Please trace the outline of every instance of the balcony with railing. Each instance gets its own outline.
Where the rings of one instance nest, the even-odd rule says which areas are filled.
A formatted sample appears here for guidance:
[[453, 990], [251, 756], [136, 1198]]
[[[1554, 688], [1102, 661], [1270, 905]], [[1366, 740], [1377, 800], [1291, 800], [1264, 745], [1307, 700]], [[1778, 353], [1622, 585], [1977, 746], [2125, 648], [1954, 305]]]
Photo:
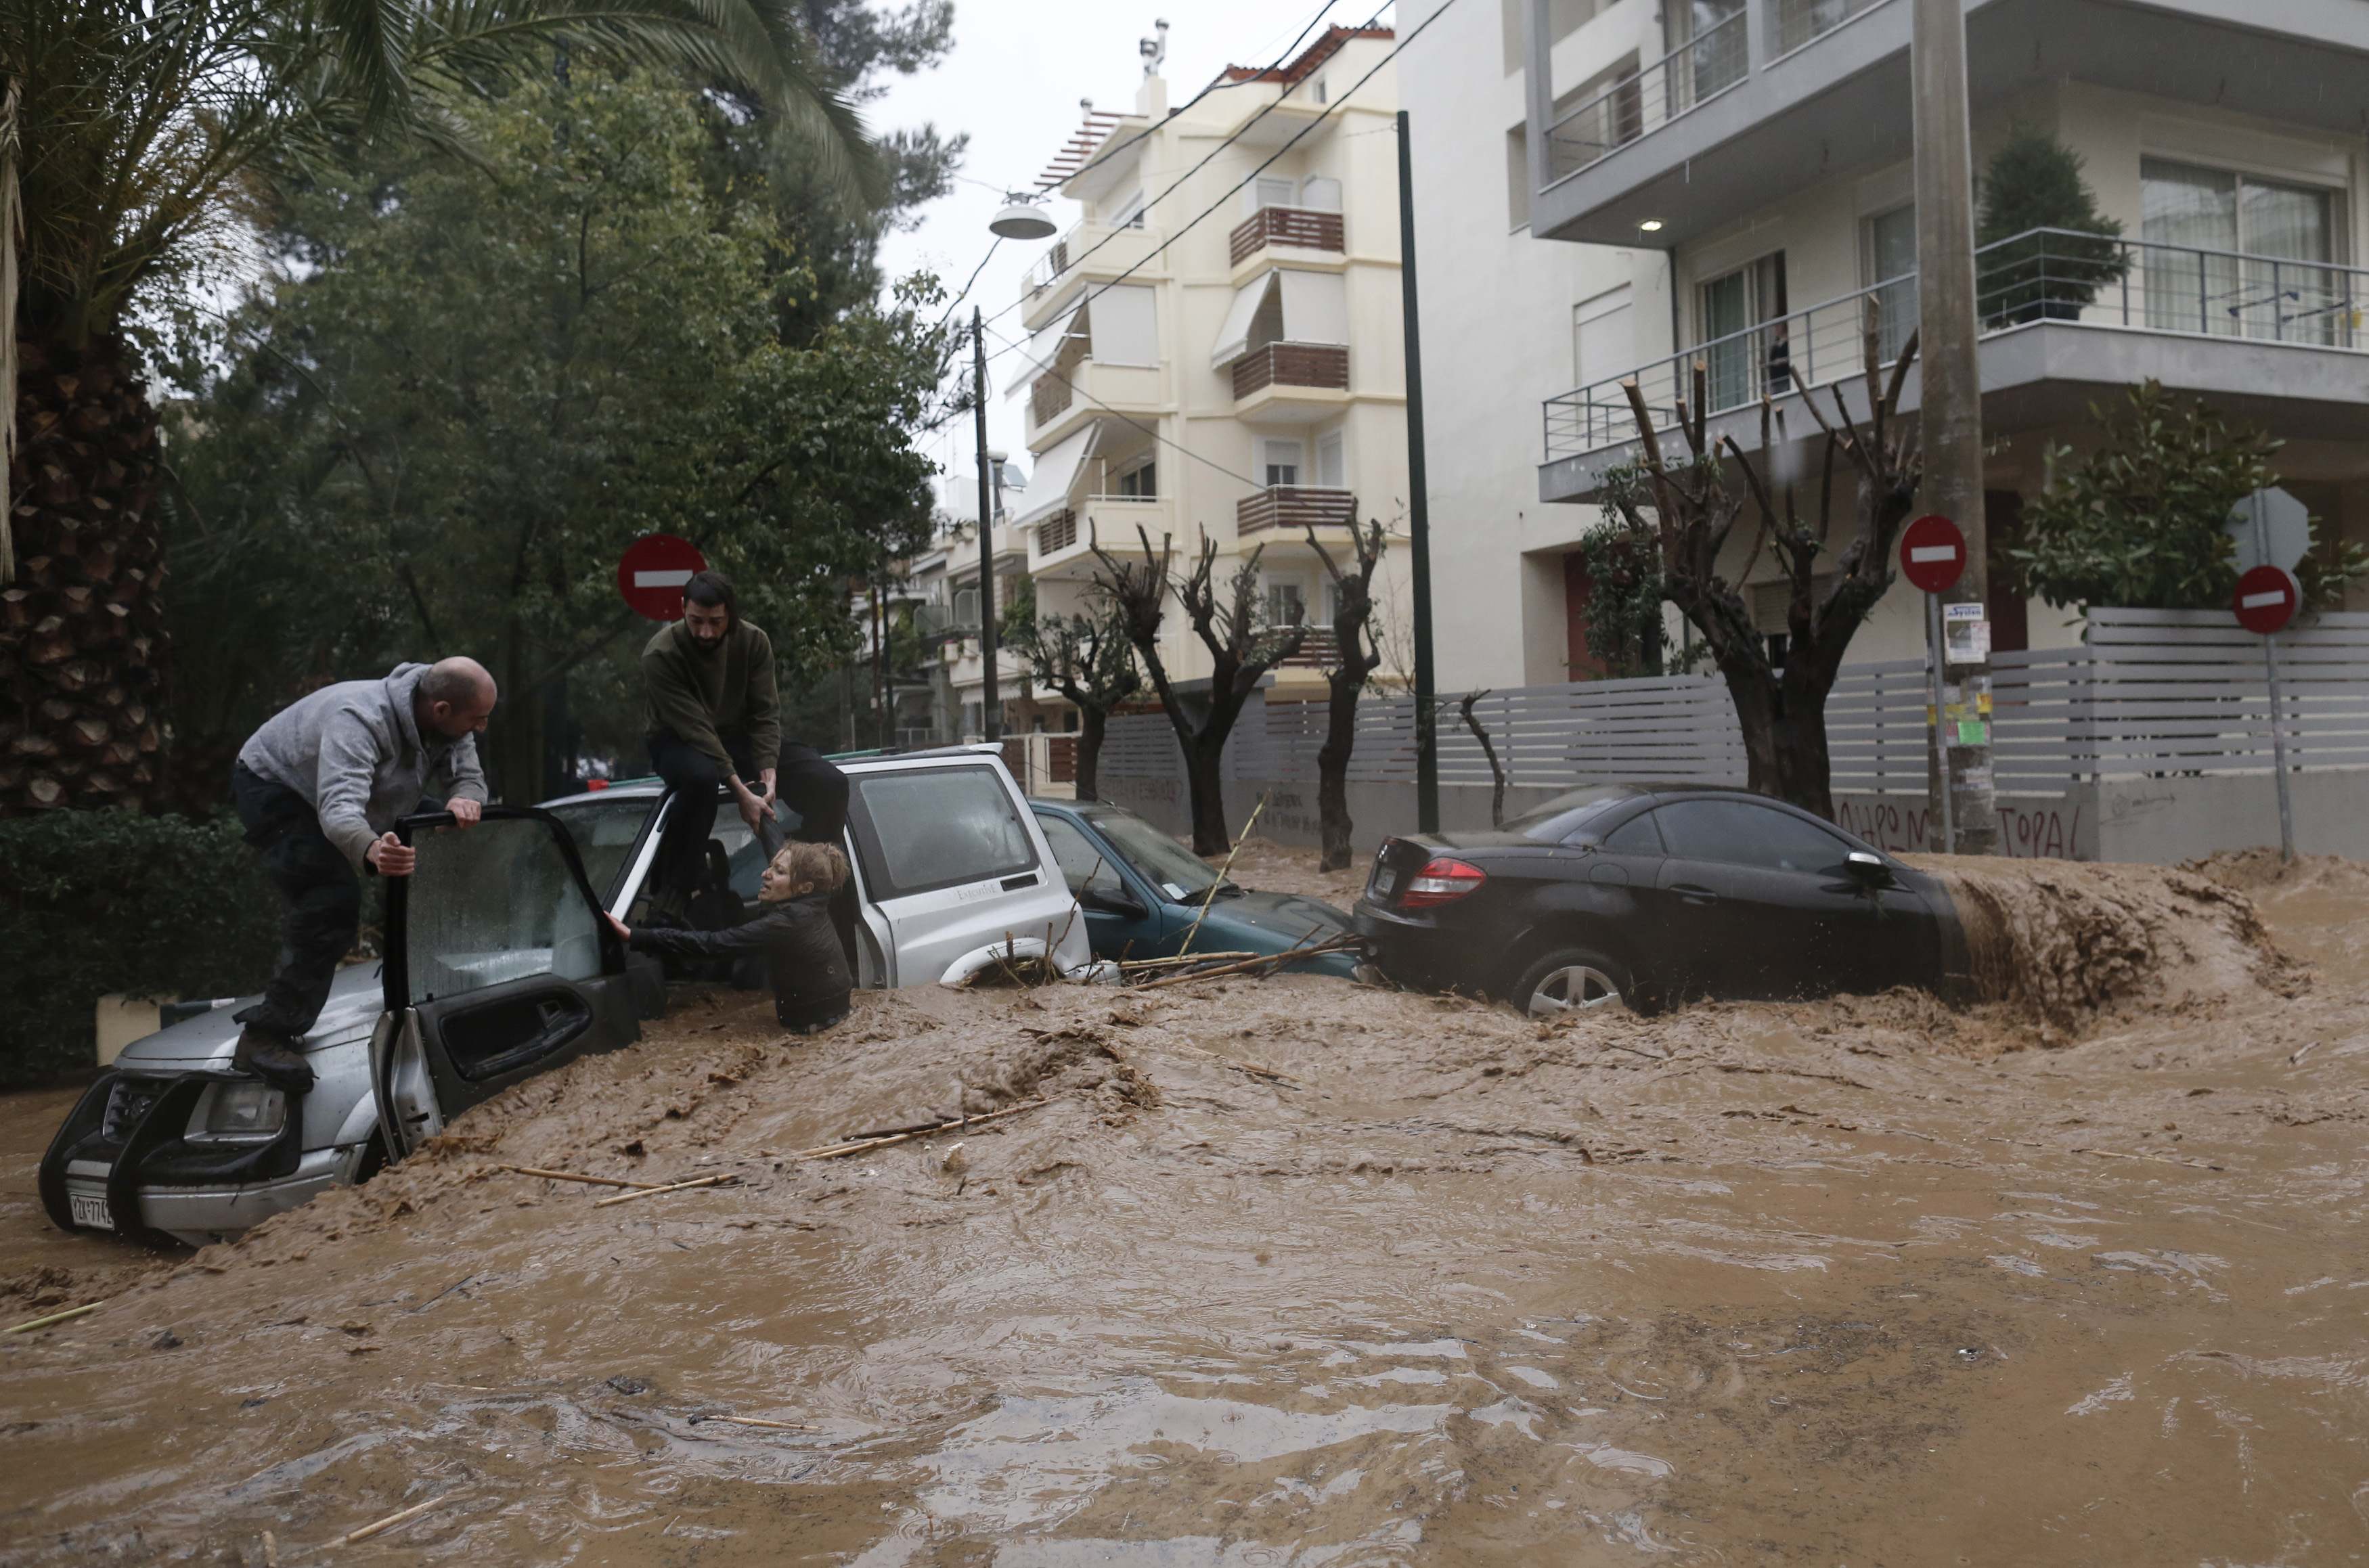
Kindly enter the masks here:
[[1232, 362], [1231, 372], [1234, 396], [1238, 404], [1271, 388], [1345, 391], [1349, 385], [1348, 349], [1345, 345], [1278, 341], [1250, 349]]
[[[1660, 59], [1580, 83], [1574, 72], [1601, 66], [1624, 28], [1598, 17], [1581, 28], [1608, 29], [1577, 49], [1552, 43], [1557, 0], [1524, 0], [1532, 9], [1526, 132], [1536, 164], [1528, 219], [1538, 237], [1616, 245], [1684, 246], [1799, 194], [1906, 158], [1911, 140], [1911, 6], [1903, 0], [1700, 0], [1658, 7], [1674, 26], [1693, 16], [1691, 37], [1671, 31]], [[2203, 109], [2275, 121], [2292, 133], [2358, 138], [2363, 72], [2369, 67], [2369, 2], [2212, 6], [2196, 0], [2126, 5], [2105, 0], [1963, 0], [1970, 100], [1984, 119], [2003, 117], [2036, 77], [2142, 97], [2169, 116]]]
[[1272, 486], [1251, 492], [1237, 501], [1237, 531], [1243, 535], [1272, 530], [1298, 535], [1308, 527], [1347, 527], [1354, 523], [1355, 497], [1348, 489], [1294, 486]]
[[[1986, 342], [2030, 326], [2060, 326], [2100, 333], [2162, 335], [2198, 342], [2282, 345], [2350, 354], [2369, 353], [2369, 269], [2041, 228], [1995, 243], [1976, 251], [1978, 331]], [[1708, 413], [1731, 413], [1865, 374], [1868, 316], [1873, 312], [1879, 365], [1891, 365], [1917, 325], [1917, 277], [1912, 272], [1691, 347], [1633, 370], [1545, 401], [1544, 446], [1548, 464], [1621, 447], [1638, 439], [1640, 427], [1625, 385], [1633, 380], [1654, 430], [1673, 429], [1697, 365], [1702, 366]], [[2343, 360], [2328, 371], [2327, 385], [2353, 387], [2350, 400], [2369, 406], [2369, 361]], [[2237, 392], [2254, 366], [2197, 364], [2205, 384]], [[2305, 397], [2319, 383], [2296, 361], [2268, 392]], [[2043, 364], [2033, 374], [2069, 377], [2069, 371]], [[2112, 372], [2107, 383], [2131, 380], [2127, 372]]]
[[1587, 168], [1621, 147], [1744, 83], [1749, 71], [1748, 16], [1741, 7], [1663, 56], [1614, 82], [1555, 120], [1547, 132], [1545, 178], [1549, 186]]
[[1032, 331], [1052, 315], [1056, 306], [1075, 296], [1079, 283], [1109, 280], [1134, 269], [1128, 281], [1150, 283], [1164, 276], [1163, 260], [1156, 253], [1164, 235], [1147, 225], [1080, 223], [1050, 244], [1024, 274], [1022, 289], [1023, 324]]
[[1230, 241], [1230, 262], [1238, 267], [1268, 247], [1288, 247], [1335, 254], [1345, 251], [1345, 229], [1342, 212], [1281, 206], [1265, 206], [1233, 229]]

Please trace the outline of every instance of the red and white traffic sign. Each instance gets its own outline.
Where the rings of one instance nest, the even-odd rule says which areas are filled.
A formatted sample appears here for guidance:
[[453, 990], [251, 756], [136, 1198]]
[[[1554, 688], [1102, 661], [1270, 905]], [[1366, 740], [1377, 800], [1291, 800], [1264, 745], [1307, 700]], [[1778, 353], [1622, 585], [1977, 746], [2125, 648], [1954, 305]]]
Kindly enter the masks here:
[[655, 532], [637, 539], [622, 554], [617, 569], [617, 587], [630, 609], [647, 619], [662, 622], [679, 621], [683, 616], [683, 588], [692, 575], [707, 567], [704, 556], [695, 545], [677, 536]]
[[2233, 607], [2237, 620], [2244, 628], [2259, 635], [2270, 635], [2285, 627], [2300, 609], [2302, 592], [2298, 579], [2289, 571], [2277, 566], [2264, 565], [2251, 568], [2241, 576], [2237, 586]]
[[1947, 591], [1957, 583], [1966, 567], [1967, 550], [1964, 537], [1955, 523], [1946, 517], [1930, 514], [1915, 519], [1903, 532], [1900, 547], [1900, 561], [1903, 574], [1914, 587], [1930, 595]]

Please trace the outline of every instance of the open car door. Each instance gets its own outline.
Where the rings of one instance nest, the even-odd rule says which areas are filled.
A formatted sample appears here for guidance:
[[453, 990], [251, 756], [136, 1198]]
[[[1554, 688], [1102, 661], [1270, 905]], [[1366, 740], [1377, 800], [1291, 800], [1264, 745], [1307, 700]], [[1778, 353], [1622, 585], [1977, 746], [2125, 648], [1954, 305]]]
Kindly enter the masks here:
[[380, 1125], [390, 1158], [401, 1158], [438, 1133], [451, 1117], [520, 1081], [581, 1057], [636, 1041], [640, 1030], [626, 976], [625, 946], [607, 922], [568, 833], [555, 817], [539, 808], [488, 806], [479, 825], [455, 831], [447, 812], [405, 818], [395, 830], [418, 852], [413, 876], [388, 879], [383, 1011], [372, 1039], [371, 1068]]

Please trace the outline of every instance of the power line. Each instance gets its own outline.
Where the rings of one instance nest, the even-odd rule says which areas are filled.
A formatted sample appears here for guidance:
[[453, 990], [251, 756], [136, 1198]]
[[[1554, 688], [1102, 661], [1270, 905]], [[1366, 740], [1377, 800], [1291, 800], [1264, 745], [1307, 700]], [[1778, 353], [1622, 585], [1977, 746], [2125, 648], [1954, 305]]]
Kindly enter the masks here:
[[[1231, 469], [1162, 434], [1156, 428], [1147, 425], [1095, 397], [1059, 370], [1047, 367], [1047, 372], [1088, 403], [1109, 414], [1161, 444], [1172, 448], [1185, 456], [1255, 489], [1264, 487], [1259, 481]], [[990, 336], [1013, 345], [1000, 334], [990, 332]]]
[[[1310, 31], [1328, 15], [1341, 0], [1324, 0], [1318, 11], [1277, 57], [1276, 63], [1253, 77], [1231, 81], [1223, 79], [1222, 74], [1184, 104], [1170, 111], [1169, 119], [1185, 112], [1217, 91], [1247, 85], [1253, 81], [1263, 80], [1268, 72], [1278, 70], [1288, 62]], [[1095, 156], [1069, 177], [1072, 178], [1101, 165], [1152, 134], [1161, 126], [1149, 125], [1116, 146], [1098, 150]], [[1210, 153], [1212, 157], [1248, 130], [1276, 106], [1270, 103], [1223, 141]], [[974, 270], [971, 280], [949, 304], [946, 319], [950, 319], [987, 263], [983, 257], [978, 269]], [[1010, 188], [1000, 188], [972, 177], [957, 174], [952, 177], [987, 189], [997, 189], [1009, 198], [1013, 193]], [[1145, 203], [1143, 211], [1149, 211], [1184, 182], [1181, 178], [1166, 190]], [[1107, 237], [1077, 258], [1081, 262], [1116, 235]], [[1007, 306], [988, 319], [999, 320], [1015, 306]], [[1188, 178], [1209, 160], [1206, 158], [1184, 177]], [[991, 244], [989, 254], [992, 255], [994, 247]], [[1276, 103], [1282, 101], [1279, 94]]]
[[[1163, 255], [1167, 248], [1222, 207], [1303, 139], [1329, 120], [1336, 109], [1345, 107], [1358, 91], [1455, 4], [1457, 0], [1447, 0], [1411, 32], [1394, 41], [1393, 46], [1374, 66], [1260, 164], [1184, 225], [1147, 253], [1142, 258], [1080, 299], [1079, 307], [1090, 305], [1100, 294], [1115, 287]], [[1011, 309], [1020, 307], [1018, 302], [990, 319], [999, 319]], [[997, 358], [1018, 345], [1011, 345], [990, 358]]]
[[[1230, 147], [1252, 128], [1280, 106], [1288, 93], [1288, 87], [1285, 93], [1281, 93], [1226, 136], [1199, 161], [1157, 195], [1146, 202], [1142, 211], [1148, 212], [1178, 189], [1187, 181], [1205, 168], [1217, 157]], [[1222, 205], [1226, 198], [1239, 191], [1261, 172], [1271, 165], [1299, 140], [1330, 117], [1333, 109], [1345, 102], [1368, 80], [1392, 59], [1403, 43], [1392, 49], [1379, 63], [1338, 99], [1330, 104], [1312, 120], [1287, 142], [1255, 169], [1245, 179], [1220, 197], [1218, 205]], [[1211, 209], [1206, 210], [1168, 238], [1164, 240], [1143, 258], [1088, 297], [1087, 303], [1104, 290], [1116, 283], [1153, 259], [1163, 254], [1166, 248], [1215, 210], [1214, 204]], [[1073, 259], [1069, 260], [1064, 269], [1075, 268], [1106, 246], [1115, 242], [1124, 230], [1115, 227], [1112, 232]], [[1365, 24], [1361, 24], [1359, 30], [1372, 28], [1384, 11], [1390, 9], [1393, 0], [1385, 0], [1385, 4], [1377, 9]], [[1021, 308], [1022, 302], [1016, 301], [994, 314], [992, 319], [999, 320], [1013, 310]], [[1418, 33], [1440, 14], [1435, 11], [1433, 17], [1429, 18], [1416, 29]], [[1146, 131], [1139, 133], [1139, 137], [1149, 135], [1153, 128], [1147, 127]], [[1447, 5], [1443, 5], [1440, 10], [1448, 9]], [[1284, 60], [1290, 58], [1288, 52]], [[1448, 0], [1448, 4], [1453, 4], [1453, 0]], [[1279, 69], [1279, 65], [1269, 69]]]

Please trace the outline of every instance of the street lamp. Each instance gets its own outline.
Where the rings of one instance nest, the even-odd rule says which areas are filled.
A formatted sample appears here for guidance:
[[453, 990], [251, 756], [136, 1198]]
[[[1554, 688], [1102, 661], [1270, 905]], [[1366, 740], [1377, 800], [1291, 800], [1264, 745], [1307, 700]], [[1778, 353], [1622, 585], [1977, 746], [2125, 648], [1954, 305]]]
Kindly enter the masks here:
[[[1004, 453], [990, 452], [988, 442], [984, 333], [980, 310], [975, 305], [973, 315], [975, 432], [978, 471], [978, 504], [980, 525], [980, 578], [978, 594], [983, 676], [981, 733], [985, 740], [997, 740], [1000, 725], [994, 591], [994, 520], [1000, 509], [1001, 465]], [[1000, 239], [1042, 240], [1057, 232], [1039, 198], [1023, 192], [1007, 192], [1006, 201], [988, 225]]]

